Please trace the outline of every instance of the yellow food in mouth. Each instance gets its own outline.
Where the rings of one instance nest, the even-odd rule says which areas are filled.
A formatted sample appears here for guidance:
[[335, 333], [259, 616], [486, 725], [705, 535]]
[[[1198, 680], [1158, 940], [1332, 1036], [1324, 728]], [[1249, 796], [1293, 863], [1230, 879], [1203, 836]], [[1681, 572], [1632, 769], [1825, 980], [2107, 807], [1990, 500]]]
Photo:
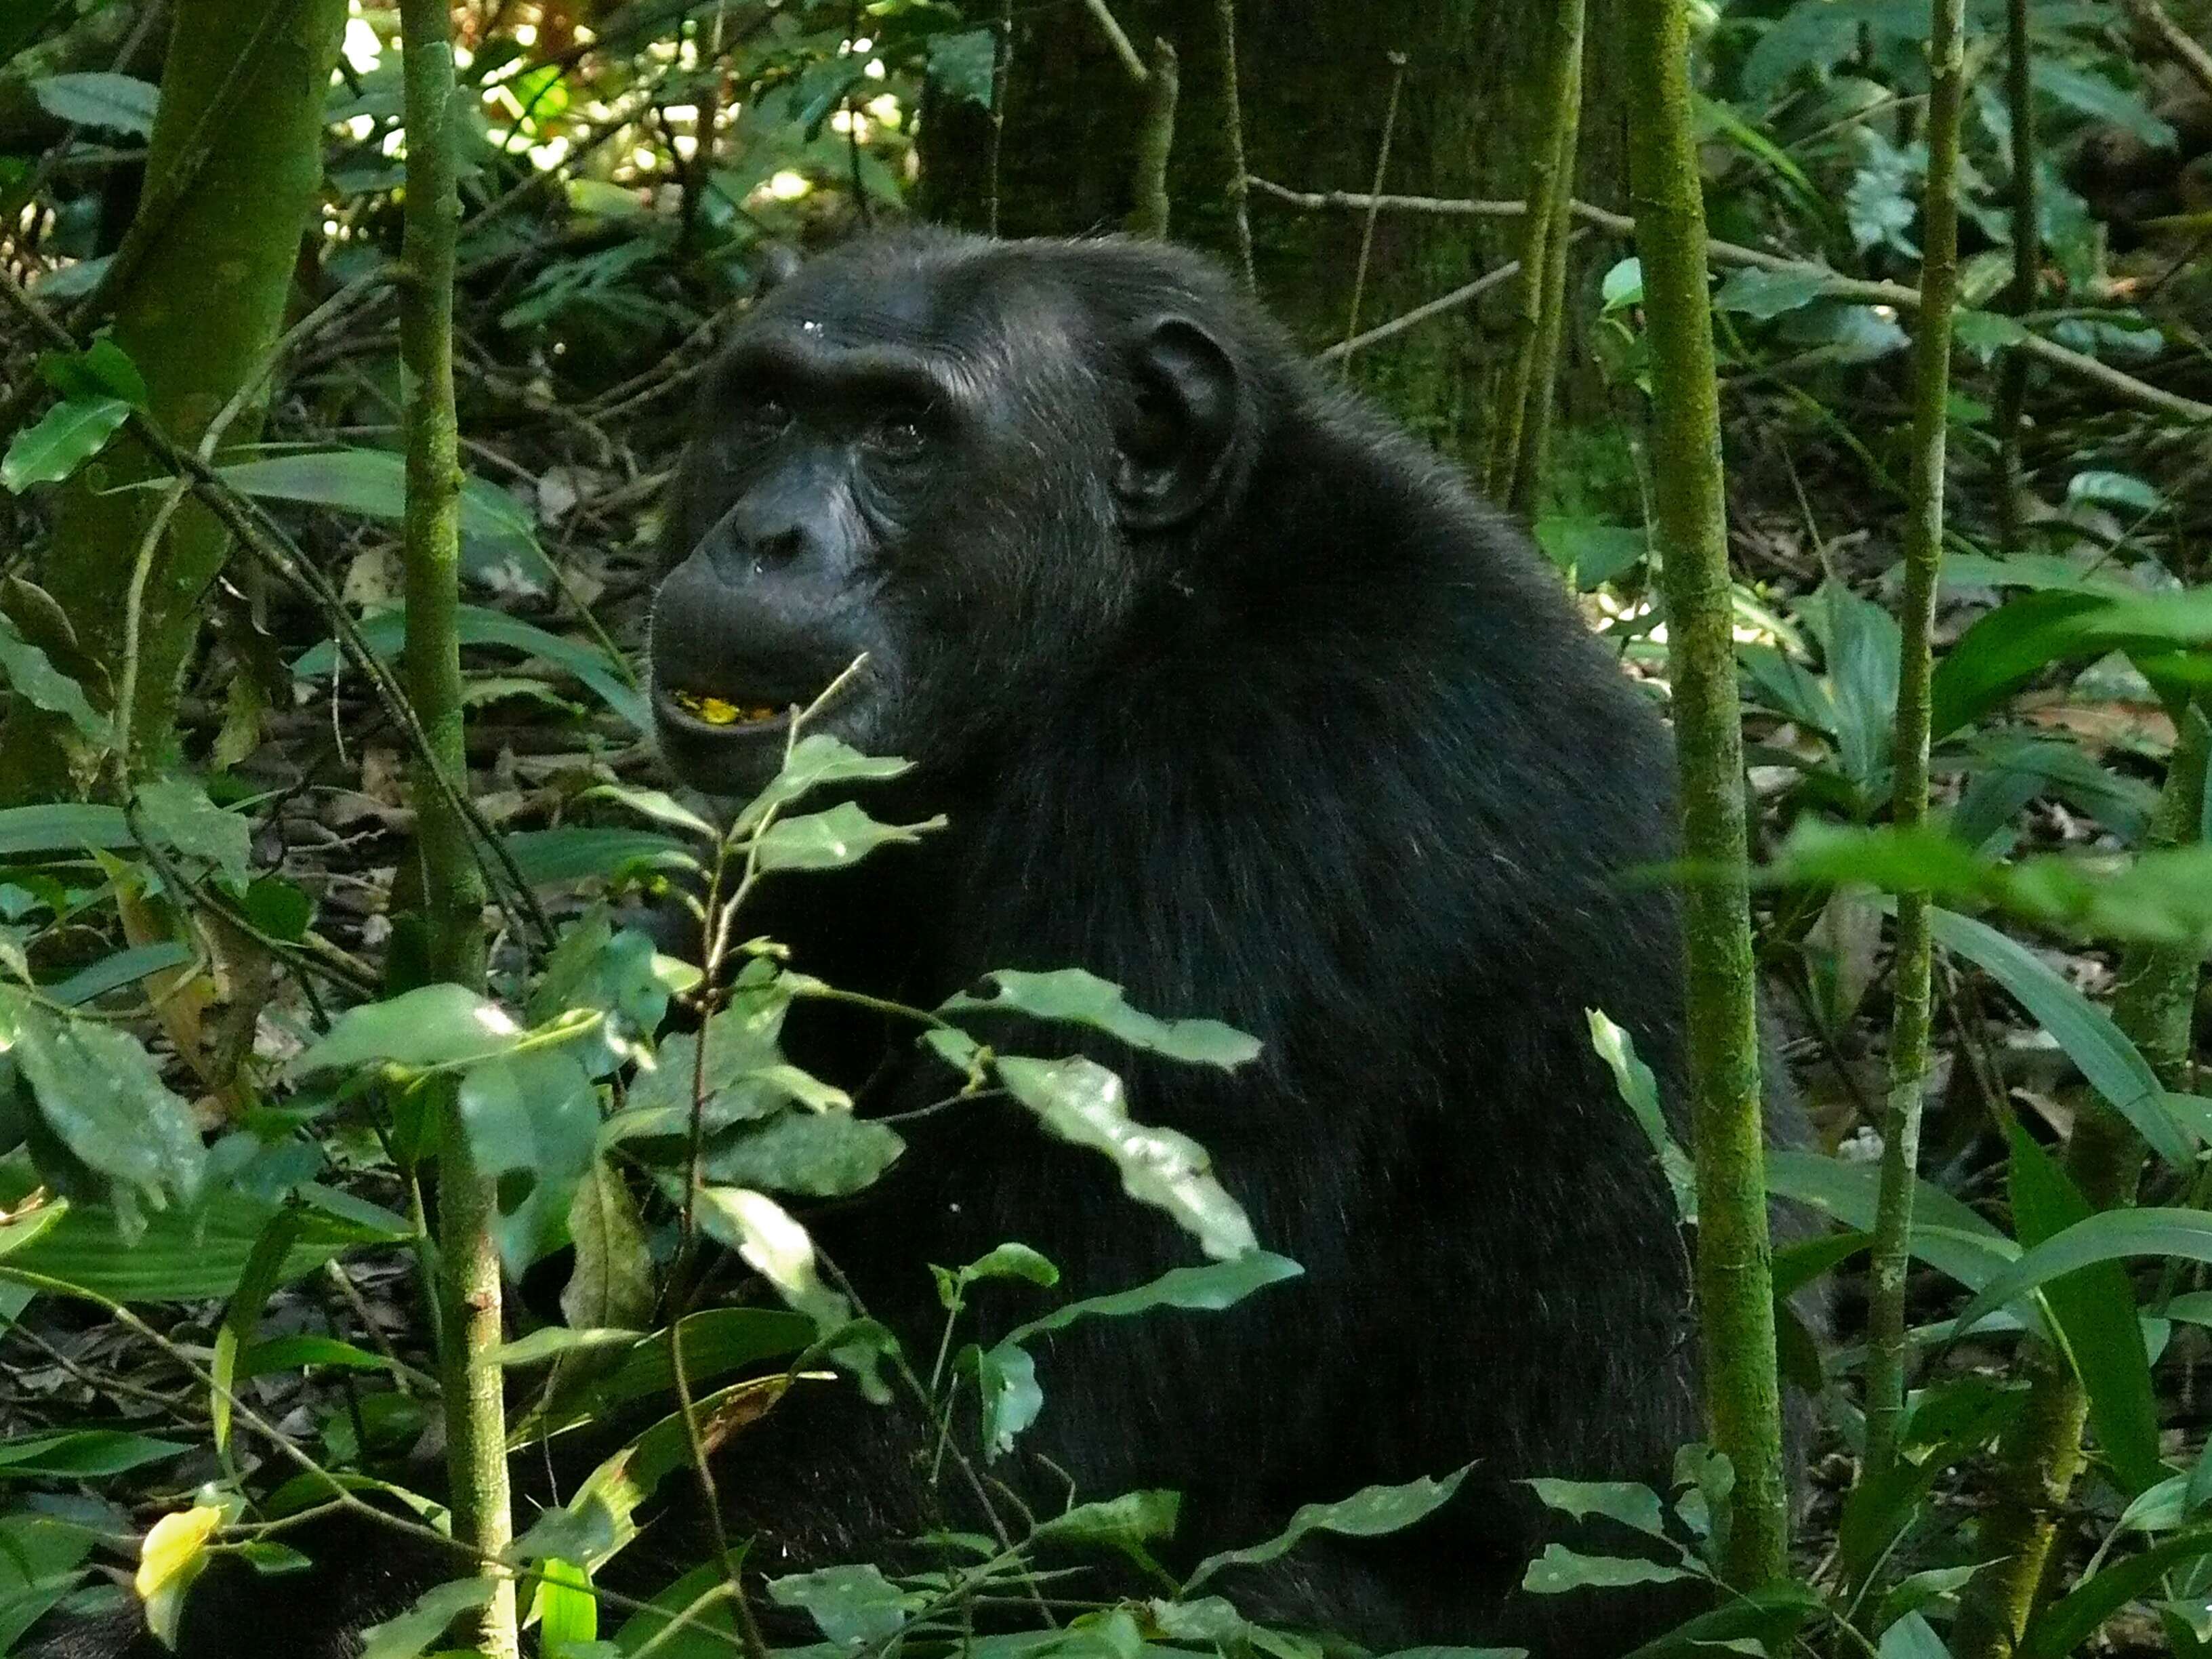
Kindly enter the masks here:
[[717, 697], [674, 689], [670, 694], [672, 701], [685, 712], [706, 724], [720, 726], [738, 723], [762, 724], [775, 719], [781, 711], [769, 705], [741, 705]]

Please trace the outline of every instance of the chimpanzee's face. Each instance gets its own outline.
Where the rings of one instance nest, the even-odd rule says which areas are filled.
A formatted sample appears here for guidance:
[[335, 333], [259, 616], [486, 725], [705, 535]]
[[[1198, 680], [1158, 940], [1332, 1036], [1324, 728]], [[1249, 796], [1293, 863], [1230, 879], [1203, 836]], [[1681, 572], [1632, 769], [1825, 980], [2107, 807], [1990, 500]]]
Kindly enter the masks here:
[[1217, 471], [1227, 362], [1202, 329], [1176, 318], [1151, 319], [1136, 333], [1087, 313], [1084, 298], [1055, 283], [1050, 262], [994, 248], [932, 262], [863, 246], [806, 266], [753, 308], [714, 372], [671, 510], [669, 570], [655, 604], [652, 651], [654, 709], [664, 754], [684, 780], [715, 793], [750, 793], [779, 766], [793, 708], [809, 706], [860, 658], [866, 660], [807, 727], [927, 764], [953, 757], [1121, 623], [1146, 576], [1143, 545], [1195, 514]]

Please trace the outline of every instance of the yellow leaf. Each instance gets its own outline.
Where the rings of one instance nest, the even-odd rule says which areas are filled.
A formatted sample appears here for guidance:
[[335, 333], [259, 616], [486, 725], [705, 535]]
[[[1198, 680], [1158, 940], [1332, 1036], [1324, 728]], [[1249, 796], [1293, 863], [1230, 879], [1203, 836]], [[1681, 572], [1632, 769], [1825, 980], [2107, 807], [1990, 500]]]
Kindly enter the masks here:
[[164, 1645], [174, 1648], [185, 1595], [206, 1564], [208, 1541], [224, 1520], [222, 1510], [204, 1505], [163, 1516], [150, 1528], [142, 1545], [140, 1562], [133, 1584], [144, 1606], [148, 1627]]

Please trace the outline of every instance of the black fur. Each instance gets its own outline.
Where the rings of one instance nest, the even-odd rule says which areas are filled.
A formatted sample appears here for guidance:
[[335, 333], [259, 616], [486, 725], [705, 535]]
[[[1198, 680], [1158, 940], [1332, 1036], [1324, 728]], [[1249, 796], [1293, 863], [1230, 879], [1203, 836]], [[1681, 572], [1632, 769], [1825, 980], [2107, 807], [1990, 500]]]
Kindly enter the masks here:
[[[710, 395], [670, 531], [678, 558], [656, 622], [656, 681], [756, 702], [811, 695], [860, 647], [872, 659], [828, 727], [922, 766], [871, 809], [947, 812], [947, 832], [840, 876], [787, 879], [761, 921], [823, 978], [928, 1006], [995, 968], [1080, 965], [1121, 982], [1142, 1008], [1224, 1018], [1261, 1039], [1262, 1058], [1232, 1076], [1100, 1051], [1127, 1076], [1136, 1115], [1198, 1137], [1266, 1244], [1306, 1269], [1230, 1312], [1080, 1324], [1039, 1352], [1047, 1407], [1006, 1474], [1042, 1511], [1081, 1497], [1170, 1486], [1187, 1494], [1175, 1560], [1268, 1536], [1299, 1504], [1474, 1464], [1460, 1498], [1421, 1529], [1364, 1546], [1317, 1537], [1275, 1568], [1223, 1583], [1252, 1614], [1342, 1630], [1376, 1646], [1510, 1640], [1557, 1659], [1620, 1653], [1680, 1609], [1631, 1592], [1546, 1601], [1516, 1590], [1541, 1522], [1516, 1480], [1540, 1474], [1664, 1482], [1677, 1444], [1700, 1437], [1686, 1258], [1654, 1161], [1591, 1048], [1583, 1011], [1601, 1007], [1630, 1030], [1674, 1105], [1682, 1097], [1681, 941], [1673, 899], [1621, 878], [1674, 849], [1669, 747], [1662, 720], [1581, 623], [1551, 569], [1435, 459], [1314, 373], [1209, 264], [1165, 247], [1119, 241], [1008, 243], [910, 232], [861, 243], [801, 269], [738, 331], [739, 374]], [[1010, 1107], [982, 1105], [930, 1118], [880, 1194], [810, 1220], [871, 1308], [927, 1353], [938, 1319], [922, 1262], [957, 1264], [1009, 1237], [1043, 1249], [1079, 1295], [1133, 1285], [1195, 1255], [1170, 1225], [1122, 1198], [1104, 1161], [1048, 1143]], [[975, 1524], [956, 1481], [933, 1497], [910, 1426], [836, 1389], [795, 1400], [725, 1453], [721, 1486], [763, 1571], [851, 1558], [937, 1522]], [[313, 1622], [356, 1565], [326, 1559], [310, 1585], [225, 1583], [187, 1623], [191, 1655], [337, 1652]], [[912, 402], [921, 453], [866, 435], [874, 393], [841, 402], [812, 379], [761, 380], [762, 343], [782, 342], [835, 372], [860, 351], [925, 357], [945, 382]], [[692, 782], [734, 793], [757, 784], [773, 744], [711, 737], [668, 714], [668, 751]], [[941, 1097], [949, 1075], [899, 1039], [865, 1105], [900, 1111]], [[848, 1082], [875, 1073], [883, 1043], [826, 1027], [799, 1039]], [[1003, 1327], [1040, 1304], [994, 1286], [984, 1315]], [[283, 1642], [246, 1640], [274, 1597]]]

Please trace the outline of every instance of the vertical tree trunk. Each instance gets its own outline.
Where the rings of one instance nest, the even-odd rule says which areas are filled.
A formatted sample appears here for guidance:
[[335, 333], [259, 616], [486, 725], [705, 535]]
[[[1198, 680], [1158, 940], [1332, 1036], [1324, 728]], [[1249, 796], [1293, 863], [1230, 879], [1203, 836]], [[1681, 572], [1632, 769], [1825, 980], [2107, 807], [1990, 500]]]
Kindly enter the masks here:
[[[1959, 289], [1958, 216], [1955, 192], [1964, 91], [1964, 0], [1934, 0], [1928, 48], [1931, 77], [1926, 141], [1929, 158], [1923, 211], [1921, 302], [1915, 325], [1912, 443], [1901, 613], [1900, 672], [1895, 718], [1893, 821], [1901, 830], [1918, 830], [1928, 819], [1935, 610], [1942, 549], [1953, 313]], [[1907, 891], [1898, 895], [1893, 967], [1894, 1012], [1878, 1209], [1871, 1256], [1863, 1479], [1881, 1480], [1893, 1465], [1905, 1401], [1905, 1285], [1923, 1089], [1929, 1060], [1933, 951], [1929, 895]]]
[[[1553, 126], [1541, 92], [1557, 38], [1550, 21], [1559, 0], [1320, 0], [1296, 6], [1247, 0], [1237, 9], [1235, 52], [1243, 94], [1244, 147], [1252, 173], [1299, 188], [1364, 191], [1371, 179], [1396, 51], [1409, 59], [1386, 189], [1420, 194], [1521, 198]], [[1125, 221], [1143, 96], [1087, 17], [1048, 11], [1016, 19], [1000, 173], [1000, 226], [1005, 234], [1074, 234], [1110, 228]], [[1238, 261], [1231, 126], [1224, 99], [1224, 35], [1212, 0], [1119, 0], [1114, 11], [1133, 39], [1167, 38], [1180, 54], [1182, 92], [1170, 175], [1175, 238]], [[1360, 381], [1447, 453], [1479, 462], [1486, 437], [1485, 372], [1507, 351], [1516, 307], [1510, 283], [1483, 307], [1440, 319], [1359, 354]], [[1355, 216], [1297, 215], [1255, 198], [1249, 213], [1260, 296], [1314, 349], [1342, 340], [1362, 221]], [[1383, 322], [1517, 256], [1518, 222], [1386, 216], [1378, 227], [1361, 317]], [[921, 206], [932, 218], [981, 230], [987, 222], [988, 115], [972, 106], [925, 111]], [[1589, 0], [1589, 75], [1578, 163], [1586, 194], [1618, 206], [1625, 159], [1614, 0]]]
[[[409, 696], [429, 742], [416, 780], [416, 842], [433, 975], [480, 991], [485, 978], [484, 885], [466, 822], [434, 782], [433, 766], [466, 787], [463, 698], [457, 627], [461, 483], [453, 363], [453, 295], [459, 210], [453, 58], [447, 0], [403, 0], [407, 185], [401, 295], [401, 352], [406, 373], [405, 667]], [[495, 1558], [513, 1539], [501, 1370], [489, 1357], [503, 1340], [501, 1268], [489, 1227], [496, 1209], [493, 1183], [477, 1169], [459, 1109], [457, 1079], [434, 1080], [443, 1121], [439, 1169], [442, 1385], [455, 1537], [487, 1558]], [[514, 1659], [519, 1651], [514, 1580], [486, 1568], [492, 1592], [478, 1621], [474, 1646], [487, 1659]]]
[[[258, 366], [277, 337], [302, 230], [319, 186], [322, 108], [347, 10], [345, 0], [177, 0], [135, 240], [143, 240], [112, 301], [112, 336], [139, 366], [149, 388], [152, 414], [187, 447]], [[155, 472], [143, 449], [123, 437], [60, 493], [42, 576], [89, 652], [114, 674], [124, 659], [123, 603], [141, 539], [159, 501], [159, 492], [116, 489]], [[229, 549], [227, 534], [200, 502], [188, 501], [173, 516], [145, 593], [131, 744], [155, 757], [169, 743], [179, 673], [198, 635], [201, 599]], [[15, 708], [0, 737], [0, 799], [57, 792], [65, 784], [59, 752], [27, 709]], [[251, 441], [258, 422], [252, 413], [232, 426], [234, 440]]]
[[1634, 208], [1650, 343], [1655, 548], [1662, 564], [1686, 858], [1727, 878], [1692, 884], [1685, 895], [1689, 1080], [1698, 1204], [1696, 1274], [1705, 1373], [1705, 1397], [1713, 1443], [1735, 1468], [1725, 1570], [1732, 1584], [1747, 1590], [1783, 1577], [1787, 1570], [1788, 1486], [1784, 1466], [1761, 1114], [1755, 965], [1750, 935], [1744, 773], [1726, 540], [1725, 501], [1702, 189], [1693, 137], [1688, 75], [1687, 0], [1626, 0], [1622, 31], [1629, 52]]

